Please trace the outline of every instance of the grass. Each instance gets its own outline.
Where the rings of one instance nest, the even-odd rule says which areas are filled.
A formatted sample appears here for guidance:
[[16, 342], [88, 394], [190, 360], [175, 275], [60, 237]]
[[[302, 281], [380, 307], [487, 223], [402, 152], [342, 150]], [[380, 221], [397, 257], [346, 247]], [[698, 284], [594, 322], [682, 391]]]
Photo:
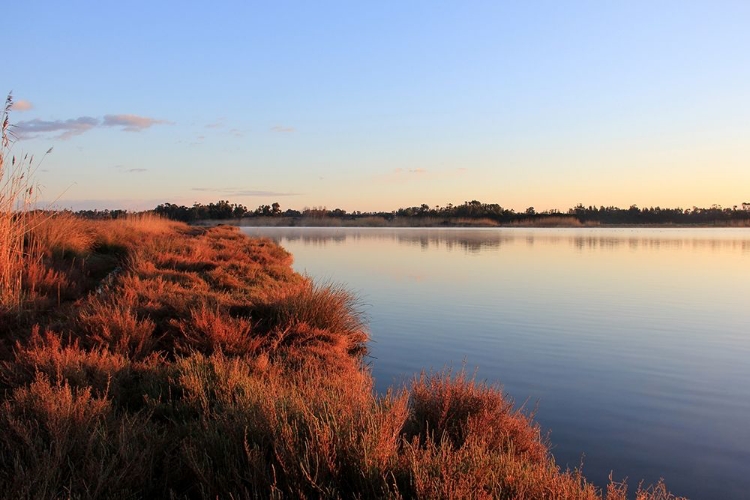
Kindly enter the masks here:
[[30, 230], [29, 209], [34, 197], [34, 186], [32, 180], [34, 160], [25, 155], [18, 158], [13, 154], [13, 143], [9, 121], [9, 115], [13, 102], [10, 94], [4, 105], [0, 127], [0, 311], [21, 307], [27, 277], [27, 268], [38, 264], [38, 247], [27, 245], [27, 237]]
[[599, 222], [582, 222], [577, 218], [573, 216], [550, 216], [542, 218], [524, 219], [510, 224], [511, 226], [524, 227], [561, 227], [565, 228], [574, 227], [584, 227], [599, 226]]

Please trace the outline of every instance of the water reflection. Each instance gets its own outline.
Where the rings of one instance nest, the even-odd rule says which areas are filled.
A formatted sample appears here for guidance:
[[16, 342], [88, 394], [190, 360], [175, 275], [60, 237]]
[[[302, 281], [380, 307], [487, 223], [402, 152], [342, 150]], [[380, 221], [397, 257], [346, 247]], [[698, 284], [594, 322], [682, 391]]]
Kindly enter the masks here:
[[425, 250], [432, 248], [461, 249], [468, 253], [477, 253], [487, 250], [500, 250], [503, 246], [524, 244], [530, 247], [536, 243], [556, 245], [564, 242], [581, 250], [617, 249], [623, 247], [636, 251], [643, 249], [654, 250], [702, 250], [750, 252], [750, 229], [603, 229], [599, 228], [573, 229], [479, 228], [466, 229], [402, 228], [260, 228], [245, 227], [245, 233], [269, 236], [279, 241], [300, 242], [306, 245], [322, 246], [362, 240], [388, 241], [409, 246], [416, 246]]
[[432, 231], [408, 229], [358, 229], [302, 228], [242, 228], [249, 234], [258, 234], [271, 237], [279, 241], [300, 242], [306, 245], [340, 244], [346, 241], [377, 240], [395, 242], [403, 245], [419, 247], [426, 250], [432, 247], [444, 247], [449, 250], [458, 249], [476, 253], [484, 249], [499, 249], [503, 242], [512, 242], [516, 236], [495, 232], [458, 231], [436, 230]]

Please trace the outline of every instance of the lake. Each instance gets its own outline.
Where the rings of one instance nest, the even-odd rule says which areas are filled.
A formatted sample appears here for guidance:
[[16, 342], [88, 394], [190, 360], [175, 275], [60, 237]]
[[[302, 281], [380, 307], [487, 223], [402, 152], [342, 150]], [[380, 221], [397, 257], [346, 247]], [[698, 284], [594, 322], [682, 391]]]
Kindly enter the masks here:
[[241, 228], [246, 234], [272, 237], [294, 255], [295, 269], [320, 281], [340, 282], [359, 295], [371, 329], [370, 362], [378, 391], [403, 383], [422, 370], [465, 367], [480, 380], [499, 385], [520, 405], [536, 412], [536, 419], [548, 433], [558, 465], [576, 467], [583, 461], [584, 475], [598, 485], [605, 485], [611, 470], [617, 481], [627, 476], [633, 489], [641, 478], [650, 484], [663, 477], [673, 493], [694, 499], [748, 499], [750, 488], [750, 229], [524, 229], [520, 228], [460, 229]]

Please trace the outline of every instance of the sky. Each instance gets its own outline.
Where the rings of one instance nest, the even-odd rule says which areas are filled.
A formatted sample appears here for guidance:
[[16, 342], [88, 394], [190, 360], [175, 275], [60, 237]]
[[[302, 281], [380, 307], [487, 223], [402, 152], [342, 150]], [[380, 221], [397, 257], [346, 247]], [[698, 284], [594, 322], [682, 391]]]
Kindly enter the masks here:
[[40, 202], [69, 209], [148, 209], [165, 202], [189, 205], [224, 200], [252, 207], [275, 202], [286, 208], [321, 207], [373, 211], [426, 204], [442, 206], [476, 200], [518, 210], [565, 210], [579, 203], [596, 206], [729, 207], [750, 201], [750, 3], [746, 1], [554, 1], [210, 2], [101, 2], [23, 0], [5, 4], [1, 24], [5, 37], [0, 92], [13, 92], [14, 154], [29, 153], [43, 159], [34, 176], [42, 191]]

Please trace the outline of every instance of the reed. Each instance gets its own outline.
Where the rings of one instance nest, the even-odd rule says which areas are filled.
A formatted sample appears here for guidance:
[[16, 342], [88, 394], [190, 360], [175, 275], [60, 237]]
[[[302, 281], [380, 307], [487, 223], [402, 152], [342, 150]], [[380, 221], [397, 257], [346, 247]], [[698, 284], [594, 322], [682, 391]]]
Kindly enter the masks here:
[[573, 227], [598, 226], [598, 223], [584, 223], [574, 216], [548, 216], [550, 217], [524, 219], [510, 223], [509, 226], [526, 227]]
[[3, 110], [0, 137], [0, 312], [18, 309], [22, 306], [28, 268], [38, 265], [39, 247], [29, 246], [26, 240], [30, 229], [29, 212], [35, 196], [35, 187], [32, 178], [35, 169], [33, 156], [24, 155], [17, 158], [13, 153], [13, 141], [9, 115], [13, 103], [12, 96], [8, 94]]
[[68, 254], [80, 256], [90, 251], [94, 241], [94, 231], [91, 223], [74, 215], [67, 211], [33, 211], [28, 214], [28, 231], [31, 240], [37, 244], [47, 257], [55, 255], [65, 258]]

